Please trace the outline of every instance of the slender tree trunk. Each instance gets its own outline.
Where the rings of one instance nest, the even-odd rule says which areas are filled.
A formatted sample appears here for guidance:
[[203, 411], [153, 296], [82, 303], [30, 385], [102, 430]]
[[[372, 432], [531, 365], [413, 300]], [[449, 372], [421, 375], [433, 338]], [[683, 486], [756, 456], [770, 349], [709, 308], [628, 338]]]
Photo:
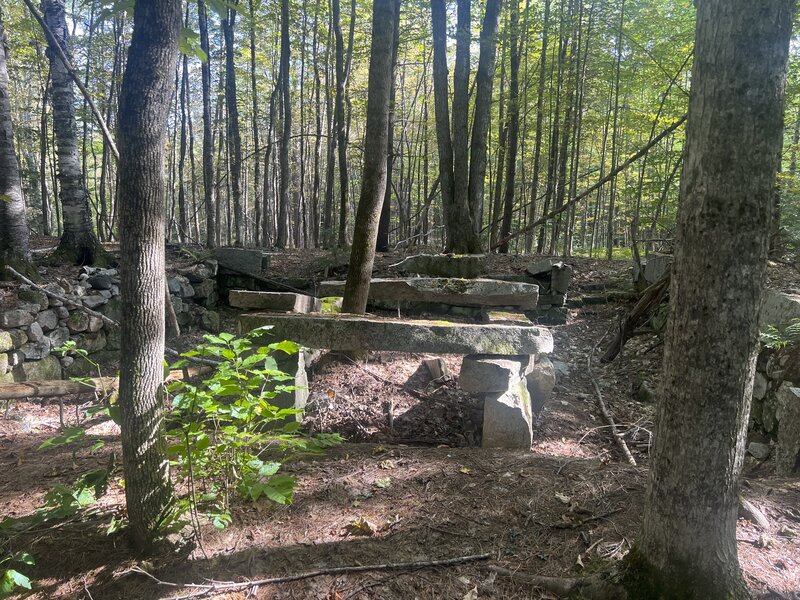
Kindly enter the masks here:
[[[468, 214], [470, 213], [469, 196], [469, 105], [471, 26], [471, 0], [457, 0], [456, 45], [453, 78], [452, 123], [452, 138], [454, 173], [454, 203], [467, 205]], [[476, 232], [480, 226], [473, 221], [473, 227]]]
[[491, 106], [495, 68], [499, 18], [502, 8], [502, 0], [487, 0], [482, 29], [480, 35], [480, 47], [479, 62], [475, 78], [475, 106], [470, 151], [468, 193], [470, 213], [476, 233], [480, 233], [483, 217], [483, 199], [487, 165], [487, 140], [491, 118]]
[[172, 86], [172, 70], [176, 62], [178, 40], [181, 24], [181, 4], [172, 0], [137, 1], [134, 17], [134, 27], [121, 92], [118, 124], [120, 147], [120, 218], [122, 317], [121, 339], [126, 358], [121, 362], [119, 396], [127, 510], [133, 542], [138, 548], [147, 548], [151, 543], [170, 503], [172, 495], [162, 427], [162, 396], [164, 337], [164, 202], [165, 186], [163, 176], [165, 136]]
[[[620, 135], [618, 131], [620, 82], [622, 54], [622, 38], [624, 25], [626, 0], [621, 0], [620, 17], [617, 35], [616, 62], [614, 89], [614, 101], [612, 135], [612, 172], [616, 166], [619, 156]], [[617, 186], [615, 177], [611, 182], [609, 198], [607, 221], [606, 258], [611, 261], [613, 255], [614, 239], [615, 206]]]
[[345, 70], [344, 55], [344, 45], [341, 25], [340, 0], [332, 0], [332, 14], [335, 43], [335, 61], [336, 89], [334, 109], [335, 113], [334, 118], [338, 150], [340, 194], [340, 208], [338, 245], [343, 248], [346, 244], [347, 199], [348, 189], [348, 175], [346, 151], [346, 127], [344, 107], [345, 84], [347, 75]]
[[[178, 227], [179, 241], [184, 244], [187, 240], [188, 224], [186, 201], [185, 176], [185, 168], [187, 149], [187, 102], [186, 95], [188, 92], [188, 57], [184, 54], [181, 58], [181, 81], [179, 95], [179, 101], [181, 118], [180, 129], [180, 140], [178, 170]], [[186, 21], [188, 22], [188, 9], [187, 7]]]
[[42, 107], [40, 121], [40, 126], [39, 139], [40, 145], [39, 166], [40, 170], [41, 192], [42, 228], [42, 234], [46, 236], [52, 235], [52, 226], [51, 207], [47, 179], [47, 151], [48, 125], [47, 108], [49, 92], [49, 81], [45, 86], [42, 96]]
[[768, 237], [775, 182], [783, 138], [783, 107], [787, 59], [795, 4], [792, 0], [755, 3], [748, 0], [708, 0], [698, 3], [693, 72], [675, 256], [670, 293], [670, 316], [665, 337], [664, 363], [641, 538], [628, 556], [628, 583], [639, 597], [710, 599], [749, 598], [738, 563], [736, 533], [739, 481], [743, 458], [758, 343], [758, 317], [765, 280]]
[[[516, 182], [517, 157], [519, 137], [519, 71], [520, 63], [518, 38], [519, 40], [519, 1], [511, 1], [510, 6], [510, 35], [509, 39], [510, 69], [508, 105], [508, 136], [507, 140], [508, 152], [506, 164], [505, 187], [503, 210], [503, 216], [500, 234], [502, 238], [507, 238], [511, 231]], [[509, 246], [507, 242], [498, 246], [498, 253], [508, 253]]]
[[254, 162], [253, 199], [255, 224], [254, 231], [254, 242], [257, 247], [261, 245], [261, 227], [263, 202], [261, 184], [261, 163], [258, 121], [258, 104], [256, 74], [256, 37], [253, 0], [248, 0], [250, 23], [250, 72], [252, 115], [252, 135], [255, 161]]
[[214, 139], [212, 127], [211, 96], [210, 46], [208, 32], [208, 21], [206, 5], [204, 0], [198, 0], [198, 10], [201, 47], [206, 56], [206, 60], [201, 63], [203, 120], [202, 173], [203, 171], [204, 203], [206, 219], [205, 241], [208, 248], [214, 248], [216, 244], [216, 237], [217, 225], [214, 188]]
[[226, 77], [225, 94], [227, 114], [226, 120], [231, 194], [233, 203], [233, 241], [235, 246], [243, 246], [244, 213], [243, 209], [241, 177], [242, 163], [242, 152], [237, 99], [237, 92], [235, 66], [235, 52], [233, 34], [236, 12], [233, 8], [228, 8], [227, 17], [222, 20], [222, 28], [224, 36], [226, 61], [225, 66]]
[[387, 177], [387, 165], [390, 95], [392, 72], [393, 39], [398, 17], [399, 0], [373, 0], [373, 20], [369, 75], [362, 186], [354, 230], [354, 236], [347, 280], [344, 294], [343, 311], [353, 313], [365, 313], [370, 281], [375, 253], [375, 244]]
[[288, 248], [290, 231], [289, 224], [289, 213], [290, 191], [289, 151], [291, 131], [291, 120], [292, 114], [289, 71], [290, 65], [289, 12], [289, 0], [281, 0], [281, 38], [279, 79], [281, 88], [282, 106], [283, 111], [282, 118], [283, 127], [280, 144], [280, 183], [278, 213], [277, 247], [283, 249]]
[[[543, 125], [543, 108], [546, 77], [546, 69], [548, 46], [548, 37], [551, 0], [545, 0], [543, 24], [542, 45], [539, 68], [539, 78], [536, 109], [536, 135], [534, 145], [534, 158], [531, 189], [531, 201], [528, 212], [528, 223], [534, 222], [539, 190], [539, 181], [541, 166], [541, 156]], [[525, 251], [529, 253], [533, 250], [534, 231], [532, 228], [525, 236]], [[542, 226], [543, 233], [546, 226]]]
[[[3, 22], [0, 19], [0, 268], [5, 258], [29, 261], [30, 255], [28, 229], [24, 200], [14, 142], [7, 63], [7, 41]], [[0, 273], [1, 280], [6, 273]]]
[[[80, 162], [74, 104], [73, 80], [67, 67], [58, 55], [58, 51], [49, 45], [47, 53], [50, 63], [53, 117], [57, 151], [63, 226], [64, 230], [56, 253], [67, 260], [80, 264], [93, 264], [101, 248], [92, 228], [92, 216]], [[56, 41], [71, 63], [71, 52], [68, 45], [66, 20], [63, 0], [44, 0], [42, 4], [45, 23], [54, 35]]]

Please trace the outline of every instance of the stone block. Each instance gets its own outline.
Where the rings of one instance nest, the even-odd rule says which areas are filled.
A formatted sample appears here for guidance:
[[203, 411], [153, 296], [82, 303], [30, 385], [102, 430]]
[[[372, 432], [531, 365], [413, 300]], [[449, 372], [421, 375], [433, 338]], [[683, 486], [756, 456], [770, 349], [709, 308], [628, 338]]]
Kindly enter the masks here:
[[776, 396], [777, 405], [776, 412], [778, 427], [777, 444], [775, 450], [775, 466], [776, 474], [780, 476], [789, 476], [793, 474], [800, 458], [800, 387], [795, 387], [785, 381], [778, 390]]
[[205, 311], [199, 316], [198, 323], [199, 327], [205, 331], [212, 333], [218, 333], [220, 330], [220, 318], [218, 313], [214, 311]]
[[18, 300], [22, 303], [38, 305], [40, 311], [49, 308], [49, 299], [45, 293], [37, 289], [30, 288], [28, 289], [20, 289], [18, 292]]
[[231, 307], [249, 309], [257, 309], [280, 312], [306, 313], [319, 312], [321, 308], [321, 303], [319, 299], [312, 296], [297, 293], [281, 292], [265, 292], [238, 290], [230, 290], [228, 300]]
[[643, 273], [645, 281], [649, 284], [653, 284], [660, 280], [670, 267], [672, 260], [672, 255], [654, 253], [647, 256]]
[[167, 283], [169, 291], [172, 295], [177, 295], [184, 299], [193, 297], [195, 293], [194, 289], [187, 278], [181, 275], [176, 275], [176, 276], [169, 278]]
[[537, 356], [535, 363], [530, 371], [526, 376], [528, 390], [530, 394], [532, 411], [534, 415], [540, 414], [544, 406], [551, 397], [556, 381], [556, 370], [550, 359], [546, 356]]
[[[299, 389], [288, 391], [281, 391], [269, 401], [280, 408], [289, 408], [304, 409], [307, 403], [309, 395], [308, 384], [308, 378], [306, 369], [307, 359], [307, 353], [302, 350], [294, 354], [287, 354], [281, 351], [276, 351], [273, 355], [279, 369], [292, 378], [282, 382], [270, 382], [273, 390], [277, 386], [295, 386]], [[302, 413], [295, 416], [294, 420], [302, 422]]]
[[102, 314], [118, 323], [120, 322], [122, 315], [122, 301], [118, 296], [110, 300], [103, 306], [99, 310]]
[[484, 395], [484, 412], [482, 446], [486, 448], [504, 448], [529, 450], [533, 441], [531, 399], [524, 381], [520, 380], [510, 389], [504, 392]]
[[99, 331], [92, 333], [86, 333], [75, 337], [76, 346], [91, 354], [104, 350], [107, 346], [107, 338], [103, 331]]
[[48, 336], [52, 348], [57, 348], [63, 345], [66, 341], [70, 339], [70, 332], [68, 328], [64, 326], [60, 326], [53, 330]]
[[62, 369], [60, 361], [55, 356], [49, 355], [40, 360], [25, 362], [18, 365], [14, 368], [14, 379], [19, 382], [30, 381], [45, 381], [58, 380], [62, 378]]
[[32, 323], [35, 319], [34, 314], [26, 310], [20, 309], [4, 310], [0, 316], [0, 327], [7, 328], [26, 327]]
[[0, 330], [0, 353], [4, 353], [14, 349], [13, 341], [11, 335], [8, 331], [4, 331]]
[[121, 329], [117, 327], [112, 327], [105, 330], [107, 344], [106, 345], [106, 351], [119, 351], [121, 348]]
[[570, 265], [563, 264], [553, 267], [551, 273], [551, 279], [550, 288], [553, 293], [565, 295], [567, 292], [573, 276], [573, 269]]
[[216, 282], [212, 279], [205, 279], [203, 280], [192, 284], [194, 292], [194, 297], [197, 299], [205, 299], [216, 293]]
[[23, 345], [20, 349], [20, 351], [24, 356], [27, 361], [31, 360], [36, 361], [46, 358], [50, 353], [51, 346], [49, 338], [43, 337], [39, 342], [29, 342]]
[[487, 271], [487, 257], [483, 254], [457, 255], [435, 255], [421, 254], [407, 257], [402, 261], [394, 266], [403, 271], [431, 277], [460, 278], [473, 279], [479, 277]]
[[469, 393], [479, 393], [504, 392], [510, 389], [522, 379], [529, 364], [533, 359], [527, 355], [516, 356], [476, 355], [468, 355], [463, 358], [459, 380], [460, 388]]
[[217, 248], [213, 250], [213, 257], [217, 261], [219, 266], [235, 272], [251, 275], [259, 275], [269, 269], [269, 254], [263, 251], [238, 248]]
[[531, 264], [526, 268], [526, 272], [533, 277], [547, 277], [549, 278], [554, 267], [563, 267], [564, 265], [563, 261], [555, 258], [543, 258]]
[[8, 354], [4, 352], [0, 352], [0, 376], [8, 372], [10, 368], [9, 362], [9, 358]]
[[753, 394], [753, 398], [757, 400], [763, 400], [767, 394], [768, 386], [768, 381], [764, 374], [757, 371], [754, 378]]
[[75, 333], [86, 331], [89, 326], [89, 315], [80, 310], [76, 310], [71, 312], [66, 324], [66, 325], [70, 332]]
[[87, 281], [95, 290], [106, 291], [111, 291], [112, 286], [115, 282], [111, 277], [104, 273], [100, 273], [89, 277]]
[[104, 324], [103, 320], [99, 317], [93, 315], [89, 315], [87, 331], [91, 333], [99, 332], [103, 328]]
[[95, 310], [107, 303], [109, 299], [99, 294], [95, 294], [84, 297], [82, 301], [85, 306], [90, 309]]
[[41, 342], [44, 337], [44, 333], [42, 327], [35, 321], [25, 329], [26, 333], [30, 342]]
[[10, 334], [12, 341], [12, 345], [14, 349], [18, 349], [29, 340], [24, 330], [18, 329], [14, 329], [7, 332]]
[[37, 315], [36, 321], [43, 331], [47, 332], [51, 331], [57, 327], [59, 318], [54, 309], [48, 309], [41, 312]]
[[789, 324], [792, 320], [800, 318], [800, 294], [789, 294], [766, 288], [764, 292], [763, 304], [759, 316], [759, 326], [763, 328], [769, 325], [781, 326]]

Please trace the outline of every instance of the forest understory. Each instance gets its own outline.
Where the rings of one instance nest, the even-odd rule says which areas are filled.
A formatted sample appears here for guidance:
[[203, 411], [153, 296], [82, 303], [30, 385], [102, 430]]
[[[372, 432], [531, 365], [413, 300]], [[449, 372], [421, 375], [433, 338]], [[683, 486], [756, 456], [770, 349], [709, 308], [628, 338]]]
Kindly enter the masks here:
[[[205, 596], [223, 598], [429, 599], [555, 598], [533, 583], [537, 576], [576, 577], [601, 571], [625, 554], [639, 531], [655, 402], [642, 402], [640, 385], [657, 390], [663, 350], [656, 335], [635, 336], [613, 363], [601, 364], [598, 359], [618, 318], [630, 305], [624, 302], [630, 263], [569, 259], [575, 270], [573, 298], [584, 297], [583, 306], [571, 309], [567, 325], [552, 327], [558, 380], [553, 397], [536, 422], [533, 452], [480, 449], [481, 407], [453, 381], [432, 382], [419, 354], [374, 353], [360, 363], [331, 353], [311, 373], [311, 397], [305, 422], [312, 431], [338, 432], [348, 440], [321, 457], [290, 462], [284, 468], [300, 480], [291, 506], [236, 501], [232, 524], [221, 532], [204, 522], [201, 545], [178, 544], [147, 558], [131, 552], [123, 533], [107, 534], [108, 521], [125, 509], [119, 477], [89, 515], [52, 527], [29, 531], [15, 538], [13, 550], [24, 549], [36, 557], [33, 598], [115, 599], [190, 598], [204, 591], [156, 583], [242, 582], [339, 568], [489, 556], [452, 565], [320, 575], [297, 581], [270, 583]], [[108, 421], [91, 431], [108, 443], [100, 450], [60, 448], [37, 450], [39, 445], [59, 431], [59, 403], [30, 400], [10, 404], [0, 419], [0, 517], [29, 515], [55, 483], [71, 484], [82, 473], [120, 459], [119, 429]], [[739, 518], [737, 534], [739, 556], [748, 585], [757, 598], [800, 599], [800, 480], [774, 478], [770, 463], [746, 457], [742, 495], [760, 509], [770, 524], [766, 531], [746, 518]], [[318, 271], [322, 254], [285, 253], [273, 266], [275, 276], [308, 276]], [[620, 454], [598, 410], [594, 377], [639, 466], [629, 466]], [[800, 288], [800, 274], [787, 266], [772, 264], [769, 285], [786, 290]], [[508, 273], [524, 268], [524, 257], [491, 257], [493, 270]], [[70, 423], [89, 397], [66, 398], [65, 419]], [[386, 254], [376, 263], [376, 277], [400, 257]], [[200, 333], [191, 331], [179, 341], [183, 350], [200, 340]], [[446, 357], [452, 376], [457, 379], [460, 357]], [[222, 320], [226, 329], [235, 328], [235, 313], [229, 311]], [[589, 374], [586, 359], [594, 348], [596, 353]]]

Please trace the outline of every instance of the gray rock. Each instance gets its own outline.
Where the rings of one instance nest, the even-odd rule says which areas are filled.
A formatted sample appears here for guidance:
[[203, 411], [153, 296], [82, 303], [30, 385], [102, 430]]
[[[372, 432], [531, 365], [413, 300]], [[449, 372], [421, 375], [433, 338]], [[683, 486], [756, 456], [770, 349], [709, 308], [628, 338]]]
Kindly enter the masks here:
[[[486, 279], [424, 278], [411, 278], [407, 279], [372, 279], [369, 289], [369, 300], [388, 301], [399, 303], [436, 303], [454, 306], [506, 306], [527, 309], [536, 307], [538, 300], [538, 286], [534, 284]], [[344, 292], [344, 282], [334, 281], [321, 282], [319, 296], [342, 296]]]
[[570, 367], [565, 363], [561, 361], [556, 360], [552, 360], [552, 364], [555, 370], [557, 376], [561, 377], [565, 377], [569, 375], [570, 371]]
[[543, 258], [531, 264], [526, 268], [526, 272], [530, 275], [535, 277], [540, 276], [546, 276], [550, 274], [554, 267], [563, 267], [564, 265], [563, 261], [555, 258]]
[[533, 417], [530, 396], [524, 381], [520, 381], [511, 389], [503, 393], [487, 394], [484, 400], [484, 412], [482, 446], [486, 448], [509, 448], [529, 450], [533, 440], [532, 431], [532, 423]]
[[61, 365], [63, 369], [68, 369], [75, 361], [75, 359], [71, 356], [67, 355], [60, 358]]
[[42, 328], [38, 322], [34, 321], [26, 330], [29, 341], [34, 342], [41, 342], [44, 337], [44, 333]]
[[45, 357], [40, 360], [22, 363], [14, 368], [14, 376], [17, 381], [45, 381], [58, 380], [62, 378], [62, 370], [60, 361], [54, 356], [50, 355]]
[[644, 268], [644, 275], [645, 281], [649, 284], [653, 284], [660, 280], [669, 268], [672, 262], [672, 255], [654, 253], [647, 256]]
[[87, 279], [88, 283], [96, 290], [100, 290], [109, 291], [114, 283], [111, 277], [104, 273], [100, 273], [92, 276]]
[[9, 355], [6, 353], [0, 352], [0, 375], [4, 375], [10, 370], [9, 361]]
[[563, 264], [559, 266], [554, 266], [551, 272], [551, 281], [550, 285], [552, 293], [561, 294], [566, 294], [572, 279], [573, 273], [573, 268], [569, 265]]
[[556, 369], [554, 365], [555, 361], [551, 361], [547, 356], [537, 356], [533, 367], [526, 376], [527, 384], [527, 388], [531, 397], [531, 405], [533, 414], [538, 415], [540, 414], [545, 404], [550, 400], [556, 381]]
[[402, 261], [394, 266], [403, 271], [432, 277], [457, 278], [475, 279], [481, 276], [487, 270], [487, 255], [435, 255], [421, 254], [407, 257]]
[[205, 311], [200, 316], [198, 324], [202, 330], [213, 333], [218, 333], [220, 330], [220, 318], [218, 313], [213, 311]]
[[[291, 408], [304, 409], [309, 396], [307, 373], [306, 369], [307, 359], [307, 353], [302, 351], [289, 355], [281, 351], [273, 354], [279, 370], [291, 376], [292, 380], [268, 384], [273, 390], [275, 385], [291, 385], [298, 386], [297, 390], [280, 392], [269, 401], [280, 408]], [[291, 420], [302, 421], [302, 414], [294, 416]]]
[[102, 297], [104, 296], [97, 294], [99, 295], [93, 295], [83, 298], [83, 304], [88, 308], [94, 310], [98, 308], [108, 302], [108, 298]]
[[99, 290], [99, 295], [106, 299], [111, 299], [113, 295], [111, 291], [109, 290]]
[[101, 330], [94, 333], [86, 333], [76, 337], [75, 340], [78, 347], [85, 350], [87, 353], [92, 354], [104, 350], [107, 346], [107, 341], [106, 336]]
[[194, 297], [197, 299], [205, 299], [216, 293], [216, 282], [212, 279], [205, 279], [192, 285], [194, 292]]
[[120, 322], [122, 315], [122, 301], [118, 296], [108, 301], [99, 311], [107, 317], [118, 323]]
[[203, 264], [209, 271], [211, 277], [216, 277], [218, 273], [219, 262], [214, 259], [206, 259]]
[[[82, 357], [78, 356], [73, 356], [74, 362], [65, 370], [68, 377], [98, 377], [98, 367]], [[91, 361], [103, 364], [114, 361], [119, 360], [119, 352], [105, 350], [96, 353], [91, 356]]]
[[173, 307], [173, 311], [177, 314], [176, 315], [182, 312], [187, 309], [183, 300], [180, 296], [176, 295], [170, 295], [170, 299]]
[[35, 316], [41, 309], [40, 305], [38, 304], [22, 302], [18, 302], [17, 309], [25, 311], [30, 313]]
[[11, 310], [7, 310], [0, 314], [0, 327], [7, 328], [26, 327], [34, 321], [34, 316], [30, 311], [19, 309], [15, 309]]
[[776, 398], [777, 402], [776, 415], [778, 423], [778, 430], [777, 443], [775, 451], [775, 473], [780, 476], [789, 476], [793, 474], [800, 458], [800, 388], [784, 382], [777, 391]]
[[8, 332], [11, 337], [12, 342], [12, 346], [14, 349], [18, 349], [29, 340], [24, 330], [18, 329], [13, 329]]
[[89, 317], [84, 311], [76, 310], [72, 312], [67, 320], [67, 326], [70, 332], [76, 333], [86, 331], [89, 325]]
[[20, 348], [20, 352], [24, 355], [26, 360], [41, 360], [48, 356], [49, 356], [51, 347], [49, 338], [42, 338], [42, 340], [37, 342], [29, 342], [25, 344]]
[[99, 332], [103, 328], [104, 324], [103, 320], [99, 317], [93, 315], [89, 315], [87, 331], [91, 333]]
[[258, 309], [272, 311], [302, 313], [319, 312], [321, 308], [321, 302], [315, 297], [297, 293], [281, 292], [257, 292], [241, 290], [230, 290], [228, 297], [229, 304], [233, 307], [247, 309]]
[[767, 288], [764, 292], [763, 304], [759, 316], [759, 326], [763, 328], [769, 325], [774, 325], [779, 326], [789, 324], [793, 319], [800, 318], [800, 294], [788, 294]]
[[522, 327], [506, 325], [488, 325], [416, 320], [412, 321], [348, 315], [244, 313], [240, 317], [241, 332], [248, 332], [265, 325], [272, 325], [271, 330], [264, 335], [273, 341], [288, 339], [310, 348], [346, 351], [387, 351], [444, 354], [500, 354], [505, 355], [550, 353], [553, 349], [553, 336], [548, 330], [538, 327]]
[[203, 282], [204, 280], [211, 279], [215, 276], [215, 274], [210, 267], [204, 264], [196, 264], [189, 268], [180, 270], [179, 273], [184, 276], [193, 284]]
[[15, 367], [25, 362], [25, 356], [20, 349], [12, 352], [8, 353], [8, 363], [10, 367]]
[[57, 316], [59, 320], [64, 319], [68, 319], [69, 315], [69, 310], [64, 306], [59, 306], [54, 309]]
[[49, 300], [46, 294], [39, 290], [31, 288], [32, 289], [20, 289], [18, 292], [18, 300], [22, 303], [38, 305], [40, 311], [49, 308]]
[[57, 327], [59, 318], [55, 310], [50, 309], [40, 312], [37, 316], [36, 321], [42, 329], [43, 331], [47, 332], [51, 331]]
[[0, 353], [5, 353], [15, 348], [13, 342], [10, 332], [0, 330]]
[[519, 357], [486, 355], [469, 355], [464, 357], [459, 378], [459, 386], [468, 393], [506, 392], [520, 381], [529, 365], [533, 361], [532, 357], [525, 355]]
[[753, 394], [753, 398], [759, 400], [763, 400], [767, 394], [768, 386], [768, 381], [764, 374], [756, 372], [754, 379]]
[[107, 351], [119, 351], [121, 348], [121, 332], [120, 328], [114, 327], [109, 329], [105, 331], [107, 343], [106, 348]]
[[759, 460], [763, 460], [769, 457], [771, 452], [771, 448], [768, 444], [757, 442], [750, 442], [747, 448], [747, 452], [754, 457]]
[[190, 298], [194, 296], [195, 292], [188, 279], [181, 275], [176, 275], [168, 280], [168, 287], [171, 294], [179, 295], [182, 298]]

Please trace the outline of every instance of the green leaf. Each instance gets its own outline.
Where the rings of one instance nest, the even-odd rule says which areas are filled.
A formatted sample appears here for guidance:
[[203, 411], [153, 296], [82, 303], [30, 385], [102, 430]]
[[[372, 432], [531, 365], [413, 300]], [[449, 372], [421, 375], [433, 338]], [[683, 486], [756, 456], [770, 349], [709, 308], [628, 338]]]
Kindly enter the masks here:
[[55, 447], [75, 442], [81, 439], [85, 436], [85, 430], [80, 427], [72, 427], [65, 429], [63, 435], [51, 438], [50, 438], [41, 444], [38, 449], [41, 450]]
[[284, 341], [273, 343], [268, 346], [271, 350], [276, 351], [282, 351], [289, 355], [297, 353], [300, 349], [302, 347], [292, 341], [284, 340]]

